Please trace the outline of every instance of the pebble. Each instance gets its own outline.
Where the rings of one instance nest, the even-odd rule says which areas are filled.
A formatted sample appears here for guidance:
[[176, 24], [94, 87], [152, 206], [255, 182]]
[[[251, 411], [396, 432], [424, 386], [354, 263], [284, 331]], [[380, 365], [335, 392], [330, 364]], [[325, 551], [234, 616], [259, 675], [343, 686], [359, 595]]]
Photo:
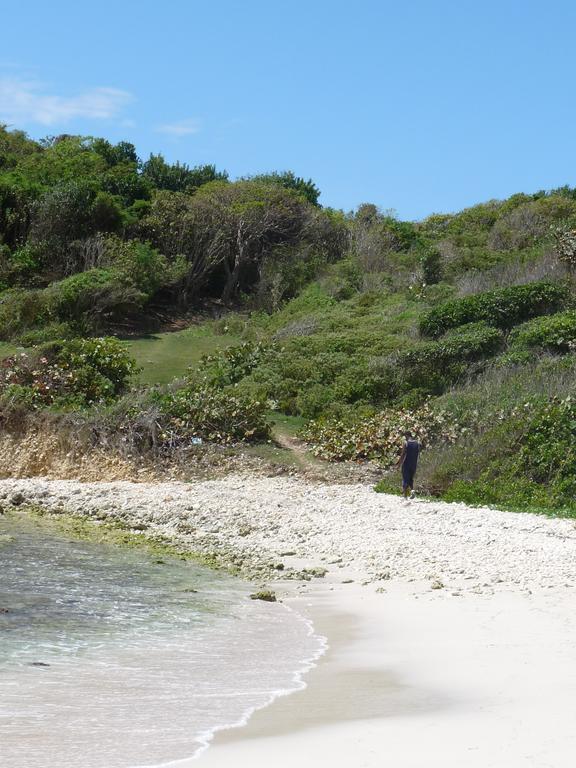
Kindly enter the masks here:
[[[121, 481], [96, 483], [36, 478], [0, 480], [0, 495], [5, 506], [37, 505], [54, 513], [71, 512], [93, 518], [115, 520], [133, 529], [163, 536], [193, 552], [203, 554], [224, 565], [235, 562], [237, 570], [249, 578], [306, 580], [323, 573], [317, 564], [323, 560], [339, 567], [352, 566], [360, 581], [430, 581], [457, 586], [457, 595], [481, 592], [491, 595], [494, 590], [537, 591], [569, 588], [574, 582], [574, 564], [576, 560], [576, 529], [574, 521], [446, 503], [420, 501], [407, 511], [399, 497], [374, 493], [370, 485], [320, 483], [293, 477], [266, 477], [251, 475], [230, 475], [219, 479], [188, 482], [136, 483]], [[279, 569], [279, 557], [291, 557], [298, 551], [299, 567]]]

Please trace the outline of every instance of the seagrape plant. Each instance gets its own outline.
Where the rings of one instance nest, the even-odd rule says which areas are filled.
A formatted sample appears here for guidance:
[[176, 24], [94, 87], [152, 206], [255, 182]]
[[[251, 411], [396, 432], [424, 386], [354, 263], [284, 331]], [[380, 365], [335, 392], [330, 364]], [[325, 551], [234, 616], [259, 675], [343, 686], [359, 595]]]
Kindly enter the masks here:
[[311, 422], [302, 430], [302, 436], [315, 456], [332, 461], [341, 461], [345, 460], [360, 461], [370, 460], [378, 462], [383, 468], [388, 468], [396, 461], [400, 453], [404, 432], [409, 431], [419, 440], [424, 448], [438, 442], [455, 442], [466, 429], [459, 427], [452, 417], [445, 412], [436, 412], [426, 403], [416, 411], [405, 409], [386, 409], [372, 416], [351, 423], [340, 419]]

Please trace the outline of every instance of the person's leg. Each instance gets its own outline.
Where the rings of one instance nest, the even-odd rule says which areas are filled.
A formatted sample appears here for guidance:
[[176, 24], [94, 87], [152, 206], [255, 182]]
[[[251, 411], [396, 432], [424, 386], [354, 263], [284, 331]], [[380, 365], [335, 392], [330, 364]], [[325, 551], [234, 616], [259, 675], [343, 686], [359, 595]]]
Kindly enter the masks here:
[[408, 499], [413, 494], [414, 476], [414, 472], [405, 470], [403, 472], [403, 496]]
[[406, 469], [408, 468], [403, 467], [402, 476], [403, 483], [402, 488], [402, 493], [405, 498], [408, 498], [412, 490], [411, 473]]

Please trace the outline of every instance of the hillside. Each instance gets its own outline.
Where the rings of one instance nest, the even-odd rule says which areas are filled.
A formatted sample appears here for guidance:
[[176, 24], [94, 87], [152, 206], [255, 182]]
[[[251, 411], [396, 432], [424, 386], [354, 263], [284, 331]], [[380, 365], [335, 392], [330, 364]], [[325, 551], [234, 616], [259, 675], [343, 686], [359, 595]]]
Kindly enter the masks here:
[[403, 429], [410, 428], [426, 445], [417, 481], [422, 492], [447, 499], [572, 515], [576, 513], [575, 289], [576, 241], [576, 190], [568, 187], [484, 203], [454, 214], [435, 214], [420, 222], [404, 222], [368, 203], [349, 213], [321, 208], [316, 184], [283, 171], [234, 181], [213, 166], [192, 168], [154, 156], [142, 162], [131, 144], [64, 135], [38, 144], [17, 131], [0, 130], [0, 336], [4, 358], [0, 372], [2, 429], [16, 435], [32, 430], [54, 430], [68, 450], [100, 449], [129, 459], [170, 460], [214, 446], [231, 451], [241, 444], [267, 460], [279, 459], [269, 448], [271, 423], [277, 434], [296, 430], [311, 455], [328, 462], [373, 462], [383, 470], [382, 490], [394, 490], [398, 479], [388, 471], [396, 459]]

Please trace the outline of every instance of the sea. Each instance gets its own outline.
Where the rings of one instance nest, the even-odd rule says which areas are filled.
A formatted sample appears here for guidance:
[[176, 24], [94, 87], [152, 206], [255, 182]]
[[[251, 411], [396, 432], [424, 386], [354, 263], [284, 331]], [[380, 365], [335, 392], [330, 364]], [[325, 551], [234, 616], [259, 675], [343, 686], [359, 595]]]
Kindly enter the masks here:
[[25, 513], [0, 516], [0, 767], [7, 768], [139, 768], [169, 765], [201, 754], [218, 730], [243, 725], [254, 711], [305, 685], [303, 677], [323, 652], [324, 643], [307, 620], [281, 603], [266, 603], [248, 598], [253, 586], [231, 576], [184, 560], [147, 551], [73, 539]]

